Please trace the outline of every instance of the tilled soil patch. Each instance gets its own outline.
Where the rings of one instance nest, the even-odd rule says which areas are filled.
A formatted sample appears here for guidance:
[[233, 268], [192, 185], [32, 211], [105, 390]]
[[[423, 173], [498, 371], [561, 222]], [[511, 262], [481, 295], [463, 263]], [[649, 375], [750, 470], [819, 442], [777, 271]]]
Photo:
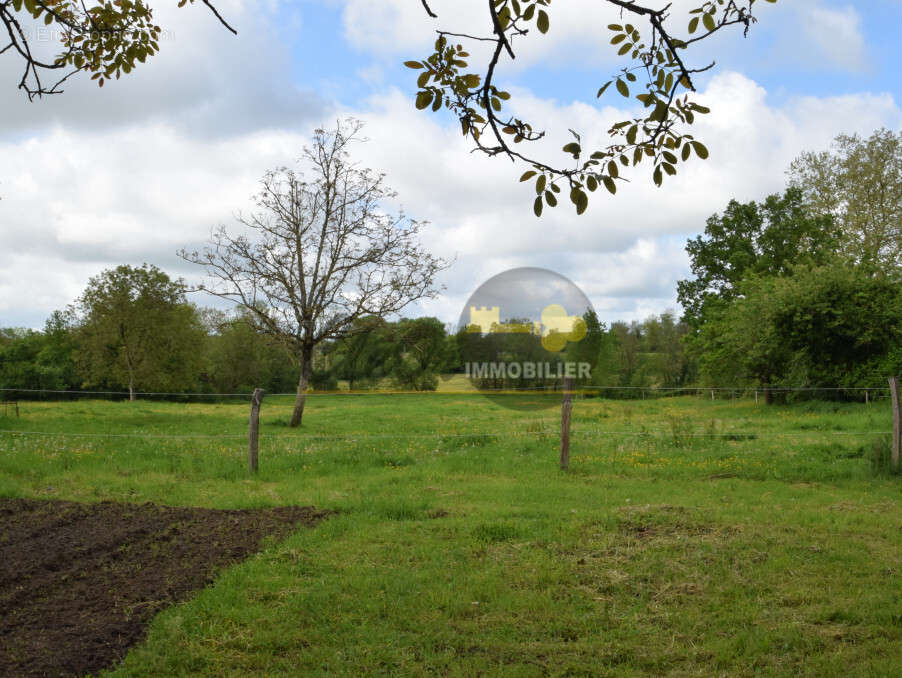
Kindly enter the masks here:
[[121, 660], [129, 647], [142, 639], [153, 614], [210, 583], [217, 570], [241, 560], [260, 549], [263, 538], [284, 539], [296, 525], [313, 526], [332, 512], [306, 507], [287, 507], [247, 510], [220, 510], [112, 503], [83, 504], [71, 502], [0, 498], [0, 676], [70, 676], [96, 672]]

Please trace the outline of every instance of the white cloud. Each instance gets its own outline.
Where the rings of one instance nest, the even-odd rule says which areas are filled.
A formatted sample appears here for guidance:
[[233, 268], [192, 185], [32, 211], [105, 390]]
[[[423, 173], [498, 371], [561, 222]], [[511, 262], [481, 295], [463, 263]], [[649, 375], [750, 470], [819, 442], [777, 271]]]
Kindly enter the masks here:
[[833, 66], [849, 71], [858, 72], [863, 70], [867, 67], [866, 42], [862, 31], [860, 14], [852, 5], [835, 9], [817, 4], [800, 10], [803, 15], [801, 24], [806, 38], [816, 48], [818, 53]]

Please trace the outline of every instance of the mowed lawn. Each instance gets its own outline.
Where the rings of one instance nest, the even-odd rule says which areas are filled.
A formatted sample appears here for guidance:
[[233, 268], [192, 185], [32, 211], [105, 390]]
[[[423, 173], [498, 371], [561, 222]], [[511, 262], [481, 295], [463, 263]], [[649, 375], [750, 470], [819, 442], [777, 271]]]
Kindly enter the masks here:
[[314, 529], [304, 529], [221, 575], [213, 586], [156, 617], [148, 635], [112, 676], [240, 675], [659, 676], [902, 676], [902, 479], [871, 473], [871, 451], [885, 447], [892, 420], [886, 400], [866, 404], [803, 403], [768, 407], [749, 400], [670, 399], [621, 401], [575, 400], [571, 470], [558, 470], [559, 407], [536, 411], [511, 409], [478, 395], [311, 396], [301, 430], [287, 428], [291, 399], [268, 396], [262, 407], [260, 473], [252, 479], [246, 469], [247, 402], [218, 404], [95, 401], [21, 404], [21, 418], [0, 416], [0, 495], [92, 501], [111, 500], [225, 508], [310, 504], [340, 512]]

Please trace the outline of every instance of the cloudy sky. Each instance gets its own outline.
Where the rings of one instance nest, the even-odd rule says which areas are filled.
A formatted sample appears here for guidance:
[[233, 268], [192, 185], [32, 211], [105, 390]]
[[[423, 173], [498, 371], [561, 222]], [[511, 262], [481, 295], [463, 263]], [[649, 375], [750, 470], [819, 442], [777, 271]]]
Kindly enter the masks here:
[[[684, 243], [732, 198], [755, 201], [784, 188], [787, 164], [802, 151], [826, 149], [837, 134], [902, 128], [902, 96], [897, 28], [902, 22], [901, 0], [788, 0], [755, 4], [760, 21], [745, 39], [738, 30], [698, 47], [694, 63], [718, 62], [698, 83], [701, 100], [714, 110], [693, 131], [710, 149], [709, 161], [693, 160], [660, 189], [653, 186], [648, 167], [633, 173], [614, 198], [597, 192], [583, 217], [563, 204], [537, 220], [532, 214], [532, 187], [516, 181], [525, 168], [470, 153], [453, 117], [414, 110], [415, 74], [401, 62], [427, 56], [437, 24], [450, 30], [480, 30], [482, 0], [431, 0], [440, 22], [427, 18], [418, 0], [265, 0], [221, 0], [215, 3], [240, 33], [232, 37], [200, 4], [176, 10], [177, 1], [151, 2], [164, 32], [161, 53], [127, 77], [99, 89], [85, 80], [72, 83], [64, 94], [32, 103], [15, 91], [21, 65], [10, 53], [0, 56], [0, 86], [5, 87], [0, 122], [0, 326], [42, 327], [48, 314], [77, 298], [91, 276], [114, 265], [150, 263], [193, 282], [200, 274], [176, 256], [177, 249], [201, 247], [213, 226], [234, 224], [234, 214], [251, 209], [250, 199], [265, 169], [294, 163], [312, 130], [349, 114], [365, 120], [368, 143], [356, 149], [360, 162], [386, 173], [406, 213], [429, 223], [423, 241], [435, 253], [456, 260], [442, 277], [443, 295], [409, 312], [455, 321], [467, 297], [485, 279], [514, 266], [546, 266], [570, 278], [585, 291], [603, 320], [638, 319], [676, 307], [675, 282], [689, 274]], [[600, 1], [562, 0], [551, 6], [551, 32], [520, 41], [516, 63], [504, 63], [496, 80], [514, 93], [517, 114], [547, 128], [558, 149], [568, 126], [600, 141], [610, 123], [631, 114], [616, 92], [597, 100], [594, 92], [620, 65], [608, 43], [606, 24], [617, 18]], [[677, 0], [673, 12], [682, 26], [690, 0]]]

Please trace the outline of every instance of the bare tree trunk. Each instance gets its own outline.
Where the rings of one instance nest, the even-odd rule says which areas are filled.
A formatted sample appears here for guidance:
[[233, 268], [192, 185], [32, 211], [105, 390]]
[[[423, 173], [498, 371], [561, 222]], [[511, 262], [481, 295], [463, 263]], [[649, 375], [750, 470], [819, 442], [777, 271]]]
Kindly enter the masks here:
[[128, 385], [129, 391], [129, 401], [135, 401], [135, 397], [134, 382], [133, 377], [130, 372], [129, 377], [129, 381]]
[[313, 346], [304, 346], [302, 350], [300, 376], [297, 391], [296, 400], [289, 424], [290, 427], [296, 427], [301, 425], [306, 399], [306, 391], [312, 372], [312, 362]]

